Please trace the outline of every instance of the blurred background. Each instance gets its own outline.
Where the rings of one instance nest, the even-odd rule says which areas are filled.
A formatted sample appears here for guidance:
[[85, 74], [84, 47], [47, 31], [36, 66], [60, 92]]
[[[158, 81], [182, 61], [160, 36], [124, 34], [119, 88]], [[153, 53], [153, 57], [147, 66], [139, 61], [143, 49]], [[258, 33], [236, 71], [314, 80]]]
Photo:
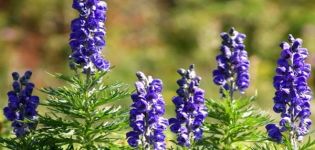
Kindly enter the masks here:
[[[177, 87], [176, 81], [179, 77], [176, 72], [179, 67], [187, 68], [191, 63], [195, 64], [198, 74], [203, 78], [201, 87], [207, 90], [207, 98], [219, 98], [219, 88], [212, 83], [212, 71], [216, 66], [215, 58], [218, 53], [221, 40], [219, 34], [233, 26], [239, 31], [247, 35], [246, 44], [251, 63], [251, 86], [246, 92], [247, 97], [253, 95], [258, 91], [256, 105], [264, 111], [269, 111], [275, 118], [279, 116], [272, 111], [274, 90], [272, 84], [277, 58], [280, 52], [279, 43], [287, 39], [287, 35], [290, 33], [297, 37], [303, 38], [305, 47], [309, 49], [310, 55], [308, 62], [315, 66], [315, 0], [108, 0], [108, 19], [106, 23], [107, 29], [107, 45], [104, 51], [104, 55], [115, 67], [108, 77], [111, 82], [120, 81], [129, 85], [133, 91], [133, 84], [136, 79], [135, 72], [139, 70], [163, 80], [164, 84], [164, 97], [167, 103], [167, 115], [172, 116], [174, 108], [171, 99], [174, 95]], [[70, 73], [68, 66], [68, 57], [70, 50], [68, 43], [71, 20], [79, 14], [71, 8], [72, 0], [0, 0], [0, 109], [0, 122], [4, 121], [2, 109], [7, 103], [6, 93], [11, 87], [11, 71], [18, 71], [22, 73], [28, 69], [33, 70], [33, 80], [38, 88], [50, 86], [58, 86], [63, 85], [46, 72]], [[126, 99], [120, 103], [128, 106], [132, 100]], [[10, 128], [5, 128], [0, 124], [1, 135]], [[315, 83], [313, 76], [309, 83], [314, 90]], [[36, 93], [44, 99], [44, 95], [42, 95], [37, 90]], [[311, 119], [315, 120], [314, 114]]]

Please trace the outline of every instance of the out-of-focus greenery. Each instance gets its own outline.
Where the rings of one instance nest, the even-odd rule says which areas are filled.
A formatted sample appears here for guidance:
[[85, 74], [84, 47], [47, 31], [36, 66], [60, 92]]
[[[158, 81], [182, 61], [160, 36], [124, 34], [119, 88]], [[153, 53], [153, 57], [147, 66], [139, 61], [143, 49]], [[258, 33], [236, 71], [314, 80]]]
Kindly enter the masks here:
[[[258, 91], [257, 105], [264, 110], [269, 111], [276, 117], [275, 113], [271, 112], [273, 104], [272, 98], [274, 93], [272, 82], [277, 58], [280, 52], [279, 45], [281, 41], [286, 40], [289, 33], [304, 39], [304, 46], [309, 48], [310, 53], [309, 62], [315, 66], [315, 0], [310, 0], [108, 0], [107, 41], [107, 46], [104, 50], [104, 54], [111, 63], [116, 66], [109, 75], [111, 81], [117, 80], [129, 84], [133, 89], [133, 83], [136, 79], [135, 72], [141, 70], [156, 77], [161, 78], [164, 82], [164, 97], [167, 103], [167, 112], [168, 116], [172, 115], [174, 107], [171, 102], [171, 98], [175, 95], [177, 74], [176, 70], [180, 67], [186, 67], [192, 63], [196, 64], [197, 71], [203, 78], [201, 87], [207, 90], [206, 97], [219, 98], [218, 88], [212, 82], [211, 72], [216, 66], [215, 57], [219, 51], [220, 39], [219, 34], [232, 26], [247, 35], [246, 44], [250, 55], [251, 65], [251, 85], [246, 95], [254, 95], [255, 91]], [[7, 104], [6, 92], [9, 90], [11, 81], [10, 72], [31, 69], [35, 72], [33, 80], [38, 88], [49, 86], [56, 86], [61, 84], [46, 73], [48, 72], [69, 72], [67, 61], [70, 50], [68, 43], [69, 25], [72, 19], [78, 15], [71, 7], [72, 0], [0, 0], [0, 47], [1, 51], [0, 58], [0, 109]], [[310, 85], [314, 88], [315, 80], [311, 78]], [[132, 101], [125, 101], [126, 106]]]

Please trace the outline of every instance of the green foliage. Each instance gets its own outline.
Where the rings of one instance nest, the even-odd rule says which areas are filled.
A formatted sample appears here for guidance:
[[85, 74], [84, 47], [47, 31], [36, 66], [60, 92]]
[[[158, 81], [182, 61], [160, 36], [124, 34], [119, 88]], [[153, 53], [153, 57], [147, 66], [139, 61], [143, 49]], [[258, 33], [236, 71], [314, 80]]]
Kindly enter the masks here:
[[50, 111], [39, 117], [39, 121], [43, 126], [40, 130], [42, 134], [51, 135], [58, 142], [54, 144], [71, 149], [105, 149], [112, 145], [120, 139], [119, 134], [115, 134], [127, 126], [127, 110], [123, 110], [116, 102], [129, 95], [128, 91], [123, 85], [118, 83], [114, 84], [106, 84], [102, 83], [104, 76], [108, 73], [104, 72], [98, 72], [93, 75], [83, 75], [78, 73], [74, 76], [67, 76], [60, 74], [53, 75], [57, 78], [68, 83], [66, 86], [55, 88], [47, 87], [49, 88], [43, 88], [41, 91], [48, 95], [46, 102], [40, 105], [47, 107]]
[[177, 144], [179, 143], [175, 140], [170, 140], [171, 143], [177, 146], [171, 146], [168, 148], [166, 149], [171, 150], [212, 150], [214, 146], [212, 145], [204, 145], [204, 142], [200, 141], [192, 141], [190, 147], [185, 147]]
[[311, 140], [311, 137], [309, 137], [307, 142], [303, 145], [299, 147], [299, 150], [313, 150], [315, 147], [315, 140]]
[[193, 145], [190, 147], [189, 148], [180, 146], [173, 146], [175, 147], [171, 146], [170, 148], [167, 149], [170, 150], [213, 150], [213, 146], [211, 145], [197, 145], [197, 143], [194, 144], [196, 145]]
[[[254, 150], [294, 150], [294, 149], [289, 140], [285, 139], [284, 142], [279, 144], [274, 142], [267, 142], [262, 144], [254, 143], [256, 144], [249, 149]], [[311, 140], [310, 136], [307, 141], [301, 146], [296, 150], [313, 150], [315, 145], [315, 140]]]
[[279, 146], [278, 144], [272, 142], [269, 142], [261, 144], [255, 143], [254, 146], [253, 146], [248, 149], [253, 150], [284, 150], [284, 148]]
[[269, 117], [261, 111], [259, 111], [251, 104], [255, 97], [252, 97], [248, 99], [239, 99], [235, 100], [227, 97], [219, 101], [215, 101], [211, 99], [207, 100], [208, 114], [210, 123], [205, 123], [205, 135], [203, 139], [199, 144], [210, 145], [214, 147], [211, 149], [235, 149], [239, 150], [241, 149], [245, 149], [245, 147], [253, 142], [264, 142], [267, 138], [265, 132], [260, 130], [270, 121]]
[[55, 145], [58, 141], [50, 136], [44, 136], [38, 133], [39, 132], [36, 132], [29, 134], [24, 137], [18, 138], [17, 137], [13, 138], [6, 138], [0, 137], [0, 145], [9, 149], [16, 150], [33, 150], [37, 149], [46, 150], [61, 150], [58, 145]]

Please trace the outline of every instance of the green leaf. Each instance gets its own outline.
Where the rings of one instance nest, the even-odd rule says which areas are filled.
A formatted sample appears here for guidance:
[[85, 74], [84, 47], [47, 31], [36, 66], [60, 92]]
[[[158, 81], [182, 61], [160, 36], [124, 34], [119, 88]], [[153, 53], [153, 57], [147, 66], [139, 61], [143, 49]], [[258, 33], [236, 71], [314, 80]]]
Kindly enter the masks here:
[[120, 105], [117, 102], [130, 95], [127, 88], [124, 84], [118, 83], [111, 84], [105, 83], [103, 81], [107, 72], [97, 72], [92, 75], [76, 74], [73, 76], [68, 76], [61, 74], [54, 74], [56, 78], [66, 82], [65, 86], [54, 88], [50, 87], [44, 88], [40, 91], [48, 95], [46, 101], [40, 104], [50, 110], [44, 115], [39, 115], [39, 119], [42, 127], [41, 128], [42, 135], [50, 135], [56, 145], [69, 149], [105, 149], [110, 145], [113, 146], [113, 142], [117, 140], [121, 135], [116, 133], [122, 132], [120, 131], [126, 128], [128, 124], [127, 109], [122, 109]]
[[204, 137], [201, 143], [207, 146], [211, 146], [215, 145], [213, 149], [242, 149], [246, 147], [255, 143], [262, 143], [266, 141], [266, 134], [263, 130], [265, 125], [271, 121], [269, 116], [265, 113], [251, 105], [255, 97], [245, 98], [235, 100], [231, 100], [230, 98], [226, 97], [221, 100], [217, 101], [211, 99], [206, 101], [206, 104], [208, 108], [208, 114], [209, 120], [205, 123], [204, 128]]
[[313, 150], [315, 145], [315, 140], [311, 140], [311, 137], [309, 137], [307, 142], [303, 145], [300, 147], [299, 146], [299, 150]]

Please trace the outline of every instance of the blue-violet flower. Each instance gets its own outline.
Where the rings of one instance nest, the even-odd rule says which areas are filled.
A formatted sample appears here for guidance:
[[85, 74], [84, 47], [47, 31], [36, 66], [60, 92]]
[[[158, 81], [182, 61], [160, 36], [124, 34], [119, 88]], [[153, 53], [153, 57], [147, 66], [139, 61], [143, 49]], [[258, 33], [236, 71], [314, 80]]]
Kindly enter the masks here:
[[181, 77], [177, 82], [179, 88], [177, 91], [178, 95], [173, 98], [173, 102], [176, 107], [175, 113], [176, 111], [176, 118], [169, 119], [169, 122], [171, 131], [177, 134], [177, 142], [181, 145], [187, 147], [191, 146], [192, 142], [200, 140], [202, 137], [203, 132], [202, 125], [204, 121], [207, 116], [207, 110], [204, 104], [205, 100], [204, 95], [204, 90], [198, 87], [201, 79], [201, 77], [197, 76], [193, 66], [192, 64], [188, 70], [183, 69], [179, 69], [178, 72]]
[[72, 50], [72, 53], [69, 58], [73, 61], [69, 64], [72, 66], [78, 65], [84, 69], [84, 72], [92, 72], [95, 70], [108, 71], [110, 66], [109, 62], [103, 58], [101, 52], [106, 43], [105, 42], [104, 37], [106, 33], [104, 24], [106, 19], [107, 4], [103, 1], [97, 0], [73, 0], [73, 8], [79, 11], [80, 14], [78, 18], [74, 19], [71, 23], [71, 29], [72, 33], [70, 35], [70, 42], [69, 44]]
[[266, 126], [267, 131], [270, 138], [276, 141], [281, 142], [282, 140], [282, 136], [281, 132], [289, 132], [291, 141], [296, 140], [300, 141], [304, 138], [302, 137], [307, 134], [311, 125], [310, 114], [311, 116], [310, 107], [310, 101], [312, 97], [312, 92], [310, 88], [307, 83], [307, 81], [310, 76], [311, 68], [310, 64], [306, 63], [305, 61], [308, 55], [308, 50], [302, 47], [302, 40], [298, 38], [296, 39], [291, 35], [289, 35], [289, 43], [285, 42], [281, 43], [280, 47], [282, 48], [281, 54], [279, 59], [277, 63], [276, 74], [274, 78], [274, 86], [276, 90], [274, 98], [274, 105], [273, 110], [277, 113], [281, 113], [281, 119], [279, 123], [279, 127], [275, 125], [270, 124]]
[[21, 137], [26, 135], [28, 133], [35, 129], [37, 124], [37, 112], [36, 110], [38, 106], [39, 102], [39, 97], [35, 96], [32, 95], [34, 84], [30, 82], [29, 83], [30, 76], [31, 78], [32, 72], [30, 71], [26, 71], [24, 75], [25, 76], [20, 77], [20, 76], [17, 72], [13, 72], [12, 75], [14, 81], [12, 82], [13, 90], [7, 93], [8, 97], [8, 106], [3, 109], [4, 113], [4, 114], [9, 121], [12, 121], [12, 127], [15, 129], [13, 130], [17, 137]]
[[159, 79], [154, 79], [150, 76], [146, 76], [141, 72], [137, 72], [138, 81], [135, 84], [136, 92], [131, 95], [133, 101], [132, 108], [130, 111], [130, 126], [133, 130], [126, 134], [129, 145], [133, 147], [137, 147], [141, 145], [143, 149], [148, 149], [152, 148], [155, 150], [166, 150], [165, 137], [163, 131], [167, 129], [168, 123], [167, 119], [163, 118], [165, 111], [165, 103], [161, 94], [162, 90], [162, 81]]
[[248, 55], [245, 49], [245, 46], [243, 42], [246, 36], [246, 35], [238, 32], [232, 27], [228, 33], [225, 32], [221, 33], [222, 43], [220, 51], [221, 52], [216, 58], [218, 65], [217, 69], [213, 70], [213, 79], [214, 83], [220, 86], [221, 94], [223, 90], [227, 90], [233, 93], [234, 91], [239, 90], [242, 94], [249, 86], [249, 64]]

